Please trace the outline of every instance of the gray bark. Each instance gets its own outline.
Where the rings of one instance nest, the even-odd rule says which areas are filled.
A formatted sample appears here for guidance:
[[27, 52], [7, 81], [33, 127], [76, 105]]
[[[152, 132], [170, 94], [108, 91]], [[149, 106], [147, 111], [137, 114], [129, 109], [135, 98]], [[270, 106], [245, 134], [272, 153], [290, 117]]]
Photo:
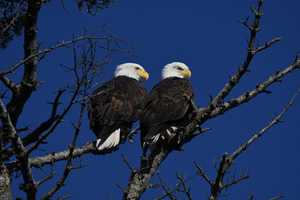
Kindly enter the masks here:
[[10, 178], [7, 170], [5, 166], [3, 165], [1, 166], [0, 167], [0, 199], [3, 200], [12, 200], [12, 197], [10, 183]]

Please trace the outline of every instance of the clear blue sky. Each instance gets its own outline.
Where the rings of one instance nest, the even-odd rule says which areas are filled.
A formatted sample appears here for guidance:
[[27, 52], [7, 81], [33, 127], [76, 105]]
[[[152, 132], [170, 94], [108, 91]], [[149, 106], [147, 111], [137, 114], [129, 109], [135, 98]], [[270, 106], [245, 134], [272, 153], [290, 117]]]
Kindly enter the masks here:
[[[128, 42], [134, 48], [135, 58], [122, 55], [116, 57], [110, 65], [105, 68], [99, 82], [110, 79], [116, 64], [131, 61], [141, 63], [152, 75], [145, 86], [149, 89], [160, 80], [160, 70], [164, 64], [174, 61], [182, 61], [189, 65], [193, 73], [192, 79], [197, 101], [200, 106], [208, 105], [209, 95], [214, 95], [220, 89], [243, 60], [246, 47], [247, 32], [237, 21], [249, 15], [249, 7], [255, 0], [237, 1], [232, 0], [222, 1], [190, 1], [168, 0], [162, 1], [116, 0], [112, 6], [93, 16], [78, 12], [73, 4], [66, 3], [66, 10], [62, 9], [61, 1], [52, 1], [41, 10], [39, 34], [40, 45], [47, 47], [62, 39], [67, 40], [84, 29], [96, 33], [104, 24], [113, 33]], [[273, 95], [260, 95], [256, 100], [207, 123], [205, 127], [213, 128], [211, 133], [197, 138], [185, 146], [184, 152], [173, 152], [159, 169], [161, 175], [170, 186], [175, 186], [177, 171], [190, 178], [194, 199], [205, 199], [208, 194], [208, 187], [195, 173], [192, 163], [196, 160], [212, 177], [215, 173], [214, 162], [225, 152], [230, 152], [261, 128], [278, 112], [300, 85], [300, 73], [289, 76], [287, 80], [271, 88]], [[299, 122], [300, 102], [298, 98], [297, 103], [287, 115], [284, 123], [274, 128], [237, 161], [232, 171], [236, 173], [248, 171], [252, 179], [233, 188], [225, 193], [224, 199], [246, 199], [251, 194], [262, 200], [281, 193], [288, 199], [298, 199], [300, 162], [299, 157]], [[299, 1], [266, 0], [265, 15], [262, 21], [262, 31], [259, 36], [259, 42], [263, 42], [275, 36], [282, 36], [282, 42], [270, 50], [258, 56], [252, 66], [251, 71], [243, 80], [239, 87], [234, 90], [231, 98], [246, 90], [254, 88], [259, 81], [263, 80], [271, 73], [289, 64], [300, 49]], [[140, 152], [138, 137], [136, 143], [123, 145], [119, 151], [107, 156], [85, 156], [81, 158], [84, 168], [73, 172], [59, 195], [69, 194], [73, 200], [90, 199], [120, 199], [121, 195], [120, 190], [115, 186], [118, 184], [125, 187], [130, 173], [121, 159], [121, 154], [125, 154], [133, 165], [137, 165]], [[58, 70], [59, 64], [70, 63], [71, 59], [70, 50], [56, 52], [40, 63], [40, 80], [44, 82], [24, 111], [33, 114], [22, 118], [21, 125], [32, 125], [46, 118], [49, 110], [46, 103], [53, 97], [55, 89], [70, 78]], [[44, 145], [44, 149], [53, 151], [65, 149], [71, 138], [70, 125], [64, 125], [51, 137], [48, 145]], [[22, 45], [19, 39], [1, 54], [7, 57], [1, 59], [4, 65], [14, 63], [22, 54]], [[78, 144], [83, 144], [95, 137], [87, 127], [87, 119], [85, 118], [85, 125]], [[152, 199], [160, 195], [162, 191], [153, 189], [146, 192], [142, 199]], [[75, 110], [65, 123], [71, 123], [77, 115]], [[43, 186], [45, 192], [53, 182]], [[61, 162], [56, 173], [61, 174]], [[12, 182], [16, 191], [17, 181]], [[42, 155], [47, 152], [40, 151], [37, 155]], [[40, 176], [44, 174], [40, 171], [35, 171]]]

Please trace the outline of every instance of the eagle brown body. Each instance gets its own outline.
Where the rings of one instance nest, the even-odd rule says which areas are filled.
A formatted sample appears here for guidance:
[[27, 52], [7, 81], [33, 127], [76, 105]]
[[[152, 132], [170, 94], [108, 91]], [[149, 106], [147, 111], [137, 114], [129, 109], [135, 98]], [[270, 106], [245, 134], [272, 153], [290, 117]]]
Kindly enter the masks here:
[[130, 131], [132, 124], [138, 120], [143, 109], [144, 103], [145, 98], [147, 94], [146, 91], [140, 84], [137, 80], [124, 76], [118, 76], [109, 81], [105, 83], [94, 91], [89, 100], [88, 111], [88, 115], [90, 122], [90, 127], [97, 137], [99, 139], [103, 142], [108, 139], [110, 135], [116, 131], [119, 131], [121, 143], [125, 139]]
[[193, 108], [192, 101], [193, 97], [193, 93], [190, 81], [186, 79], [174, 77], [163, 79], [163, 80], [154, 87], [148, 96], [146, 101], [144, 110], [143, 114], [141, 118], [141, 135], [142, 145], [145, 147], [153, 145], [155, 143], [160, 143], [169, 141], [171, 138], [180, 132], [179, 130], [187, 125], [187, 123], [191, 120]]

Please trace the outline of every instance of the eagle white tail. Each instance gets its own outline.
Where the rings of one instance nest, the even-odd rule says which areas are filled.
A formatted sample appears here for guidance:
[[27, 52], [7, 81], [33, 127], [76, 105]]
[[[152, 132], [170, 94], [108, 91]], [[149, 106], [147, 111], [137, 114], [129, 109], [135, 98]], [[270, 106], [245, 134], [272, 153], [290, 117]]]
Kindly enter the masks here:
[[96, 148], [100, 151], [105, 149], [109, 149], [115, 147], [119, 144], [120, 140], [120, 129], [115, 130], [102, 144], [102, 140], [101, 139], [97, 139], [96, 144]]

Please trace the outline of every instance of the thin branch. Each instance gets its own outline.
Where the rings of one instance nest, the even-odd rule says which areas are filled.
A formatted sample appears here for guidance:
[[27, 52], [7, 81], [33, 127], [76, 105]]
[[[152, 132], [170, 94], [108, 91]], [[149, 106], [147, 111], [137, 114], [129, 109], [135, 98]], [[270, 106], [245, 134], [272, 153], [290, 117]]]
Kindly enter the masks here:
[[71, 172], [73, 168], [72, 165], [73, 155], [77, 139], [80, 132], [84, 114], [83, 116], [85, 110], [86, 104], [82, 103], [84, 104], [81, 104], [80, 112], [78, 121], [77, 122], [74, 126], [74, 130], [75, 129], [73, 138], [69, 148], [69, 153], [66, 165], [65, 166], [64, 171], [62, 176], [57, 182], [54, 187], [47, 192], [42, 198], [43, 200], [47, 200], [49, 199], [58, 191], [63, 187], [65, 182], [67, 178]]
[[171, 191], [171, 190], [167, 184], [165, 183], [160, 175], [161, 174], [157, 174], [159, 180], [159, 184], [164, 192], [165, 193], [163, 197], [162, 198], [158, 198], [157, 200], [159, 199], [163, 199], [167, 197], [171, 200], [177, 200], [176, 196], [172, 194], [177, 190], [175, 190]]
[[13, 65], [12, 65], [6, 70], [0, 71], [0, 76], [3, 76], [14, 73], [17, 69], [30, 60], [37, 57], [43, 56], [43, 57], [48, 54], [55, 50], [62, 48], [67, 47], [74, 44], [75, 43], [86, 40], [103, 40], [108, 38], [106, 37], [100, 37], [85, 35], [81, 35], [83, 36], [79, 36], [71, 40], [66, 41], [62, 41], [55, 45], [51, 47], [40, 50], [37, 52], [33, 54], [32, 54], [25, 58], [21, 60], [17, 63]]
[[36, 183], [36, 186], [39, 187], [46, 182], [50, 180], [54, 177], [55, 173], [53, 171], [48, 175], [46, 176], [41, 180]]
[[4, 85], [14, 93], [16, 93], [18, 89], [18, 87], [15, 83], [5, 76], [0, 76], [0, 81], [2, 81]]
[[267, 49], [271, 47], [276, 43], [278, 43], [281, 39], [280, 37], [276, 37], [271, 40], [267, 42], [265, 42], [265, 44], [256, 48], [255, 47], [255, 51], [254, 49], [255, 53], [258, 53]]
[[[58, 105], [60, 104], [60, 99], [65, 90], [60, 90], [58, 91], [53, 103], [52, 102], [52, 107], [49, 119], [48, 119], [40, 124], [37, 128], [23, 138], [22, 137], [23, 145], [26, 146], [30, 144], [39, 140], [42, 134], [53, 126], [53, 124], [59, 120], [60, 115], [57, 114]], [[9, 159], [10, 157], [14, 155], [14, 153], [12, 149], [5, 149], [3, 153], [2, 159], [5, 160]]]
[[194, 163], [195, 168], [196, 166], [197, 171], [197, 175], [198, 175], [204, 179], [209, 185], [210, 186], [214, 185], [213, 184], [213, 183], [208, 176], [207, 174], [206, 176], [206, 174], [202, 168], [195, 162]]
[[246, 92], [238, 97], [230, 100], [227, 102], [216, 108], [210, 113], [209, 117], [212, 118], [216, 116], [224, 113], [224, 112], [236, 107], [244, 103], [246, 103], [253, 99], [259, 94], [265, 93], [268, 87], [275, 83], [280, 81], [289, 74], [295, 71], [300, 69], [300, 58], [293, 63], [287, 67], [279, 71], [278, 71], [272, 75], [264, 81], [257, 85], [256, 88], [250, 91]]
[[250, 26], [248, 25], [250, 33], [249, 37], [249, 41], [247, 47], [247, 54], [244, 62], [233, 76], [230, 77], [229, 81], [225, 85], [218, 93], [214, 99], [213, 98], [211, 106], [216, 106], [221, 102], [224, 100], [224, 99], [232, 90], [239, 82], [240, 80], [248, 70], [253, 59], [255, 55], [258, 51], [256, 51], [254, 45], [255, 45], [257, 33], [259, 32], [260, 21], [262, 16], [263, 2], [264, 1], [260, 0], [256, 9], [256, 12], [254, 12], [254, 19]]
[[240, 177], [239, 177], [233, 180], [229, 183], [225, 184], [223, 187], [223, 189], [227, 189], [233, 186], [234, 185], [238, 184], [243, 181], [248, 179], [251, 177], [249, 175], [245, 175]]
[[59, 106], [61, 97], [65, 90], [59, 90], [52, 104], [52, 107], [50, 115], [48, 119], [40, 124], [37, 128], [27, 135], [22, 139], [25, 146], [26, 146], [40, 139], [40, 137], [45, 131], [49, 130], [58, 119], [59, 121], [60, 116], [61, 115], [57, 114], [58, 106]]
[[235, 159], [248, 149], [249, 147], [270, 129], [280, 122], [284, 115], [290, 108], [294, 103], [295, 99], [296, 99], [300, 92], [299, 88], [296, 93], [291, 98], [288, 103], [279, 114], [272, 119], [268, 124], [257, 133], [253, 134], [253, 135], [248, 141], [244, 143], [239, 147], [231, 154], [230, 155], [226, 154], [224, 154], [220, 163], [218, 169], [217, 175], [213, 185], [211, 188], [211, 193], [209, 199], [210, 200], [214, 200], [218, 199], [219, 194], [225, 189], [242, 181], [248, 178], [248, 176], [243, 176], [227, 184], [224, 184], [223, 181], [225, 176], [235, 160]]
[[296, 93], [293, 96], [288, 103], [284, 108], [276, 117], [272, 119], [270, 123], [268, 124], [262, 129], [257, 133], [253, 134], [253, 135], [248, 141], [243, 144], [231, 154], [231, 156], [233, 160], [235, 159], [245, 151], [249, 148], [249, 146], [253, 144], [255, 142], [262, 136], [270, 129], [275, 125], [279, 123], [283, 117], [284, 115], [290, 108], [294, 103], [296, 99], [300, 92], [300, 89], [298, 89]]
[[177, 175], [177, 178], [182, 186], [183, 190], [182, 192], [184, 193], [188, 200], [192, 200], [193, 199], [192, 196], [190, 189], [189, 185], [188, 187], [185, 180], [183, 176], [179, 175]]
[[122, 159], [125, 164], [131, 172], [132, 173], [133, 173], [137, 170], [135, 170], [133, 166], [132, 168], [132, 166], [125, 155], [123, 153], [122, 155]]
[[53, 133], [58, 125], [59, 125], [64, 118], [71, 109], [75, 103], [75, 101], [77, 97], [80, 93], [81, 85], [82, 87], [83, 80], [80, 81], [82, 82], [78, 82], [77, 81], [75, 90], [73, 93], [66, 107], [62, 113], [58, 115], [58, 118], [51, 127], [44, 135], [40, 137], [40, 139], [36, 141], [36, 143], [32, 145], [32, 146], [28, 151], [28, 153], [30, 153], [37, 149], [41, 143], [42, 144], [49, 136], [49, 135]]

